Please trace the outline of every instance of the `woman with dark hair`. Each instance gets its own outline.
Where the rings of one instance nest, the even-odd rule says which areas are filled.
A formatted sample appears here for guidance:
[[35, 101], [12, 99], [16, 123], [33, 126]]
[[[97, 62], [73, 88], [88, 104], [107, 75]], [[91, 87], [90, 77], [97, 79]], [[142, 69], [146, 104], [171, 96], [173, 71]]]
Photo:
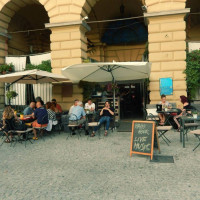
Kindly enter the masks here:
[[174, 115], [174, 120], [178, 127], [178, 131], [180, 132], [180, 125], [178, 121], [178, 120], [181, 116], [185, 115], [188, 109], [191, 109], [191, 107], [189, 103], [188, 98], [186, 96], [182, 95], [181, 97], [180, 95], [180, 100], [183, 105], [183, 109], [181, 109], [181, 113], [179, 115], [175, 116]]
[[53, 104], [54, 103], [48, 102], [46, 103], [46, 107], [48, 115], [48, 119], [51, 120], [56, 121], [56, 117], [55, 108]]

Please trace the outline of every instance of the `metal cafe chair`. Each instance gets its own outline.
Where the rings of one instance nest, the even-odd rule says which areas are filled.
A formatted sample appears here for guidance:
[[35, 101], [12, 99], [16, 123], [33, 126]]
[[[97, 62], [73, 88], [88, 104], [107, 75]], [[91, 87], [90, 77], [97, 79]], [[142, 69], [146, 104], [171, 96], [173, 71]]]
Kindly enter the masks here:
[[81, 137], [81, 133], [84, 128], [84, 125], [83, 124], [79, 124], [78, 121], [78, 119], [76, 115], [72, 113], [70, 114], [70, 118], [71, 116], [75, 119], [73, 120], [69, 120], [69, 124], [68, 125], [69, 131], [70, 133], [66, 139], [68, 139], [70, 135], [72, 138], [73, 133], [74, 133], [78, 136], [78, 140], [80, 135]]
[[199, 142], [195, 147], [193, 150], [193, 151], [200, 146], [200, 129], [195, 130], [191, 131], [190, 132], [190, 133], [195, 135]]
[[162, 138], [165, 143], [169, 146], [169, 142], [170, 143], [172, 142], [167, 138], [165, 134], [173, 128], [172, 126], [167, 126], [163, 125], [165, 126], [160, 126], [158, 125], [158, 121], [156, 117], [151, 113], [150, 115], [151, 117], [151, 121], [154, 121], [155, 122], [158, 134], [158, 138]]
[[187, 140], [188, 142], [188, 138], [187, 134], [189, 130], [196, 130], [197, 128], [200, 124], [196, 122], [194, 122], [194, 119], [193, 119], [191, 114], [187, 113], [186, 116], [182, 116], [180, 119], [181, 130], [180, 132], [181, 142], [183, 139], [183, 147], [185, 147], [185, 135]]
[[[11, 147], [13, 142], [14, 142], [13, 148], [15, 146], [17, 142], [22, 143], [24, 140], [25, 144], [25, 148], [26, 146], [26, 144], [28, 140], [31, 144], [31, 138], [29, 138], [29, 134], [31, 133], [33, 129], [32, 128], [28, 128], [25, 130], [18, 130], [19, 126], [16, 125], [20, 122], [16, 122], [16, 121], [13, 117], [13, 120], [11, 121], [6, 120], [6, 126], [5, 128], [2, 128], [2, 132], [3, 131], [5, 136], [5, 140], [3, 142], [6, 140], [9, 140], [9, 136], [12, 136], [12, 142], [10, 144]], [[10, 128], [6, 129], [6, 127], [8, 127]], [[2, 142], [1, 146], [3, 144]]]
[[[89, 129], [92, 129], [93, 132], [95, 130], [93, 129], [99, 125], [99, 122], [89, 122], [88, 125]], [[101, 134], [100, 129], [98, 129], [98, 134], [99, 132], [98, 136], [99, 134], [99, 140], [100, 138], [100, 132]], [[90, 135], [90, 133], [88, 136], [89, 139]]]
[[38, 131], [39, 137], [41, 137], [44, 141], [44, 132], [45, 132], [48, 125], [48, 122], [47, 124], [44, 122], [48, 121], [48, 115], [46, 115], [42, 118], [42, 122], [39, 127], [34, 127], [32, 128], [36, 129], [37, 133]]

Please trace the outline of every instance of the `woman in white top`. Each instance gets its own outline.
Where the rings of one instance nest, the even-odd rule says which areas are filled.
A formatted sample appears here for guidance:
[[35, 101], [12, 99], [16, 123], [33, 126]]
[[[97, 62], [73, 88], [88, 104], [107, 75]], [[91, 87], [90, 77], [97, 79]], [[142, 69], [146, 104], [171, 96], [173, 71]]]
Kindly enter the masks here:
[[[161, 95], [161, 101], [158, 103], [162, 105], [162, 108], [168, 108], [169, 104], [168, 100], [167, 102], [166, 99], [166, 95], [162, 94], [164, 95]], [[165, 115], [163, 113], [159, 113], [158, 115], [160, 119], [160, 125], [164, 125], [165, 121]]]
[[90, 98], [89, 100], [88, 98], [88, 101], [85, 105], [85, 110], [94, 111], [95, 109], [95, 105]]

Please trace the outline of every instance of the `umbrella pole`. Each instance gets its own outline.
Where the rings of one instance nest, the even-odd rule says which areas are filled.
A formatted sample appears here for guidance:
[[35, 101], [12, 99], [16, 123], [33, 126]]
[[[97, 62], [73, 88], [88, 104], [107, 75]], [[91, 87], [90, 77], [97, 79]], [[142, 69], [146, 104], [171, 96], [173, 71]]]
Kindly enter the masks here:
[[[114, 110], [115, 113], [115, 99], [116, 93], [115, 95], [116, 90], [115, 92], [115, 87], [114, 85], [113, 96], [113, 102], [114, 106], [113, 104]], [[113, 83], [115, 86], [115, 80], [113, 78]]]

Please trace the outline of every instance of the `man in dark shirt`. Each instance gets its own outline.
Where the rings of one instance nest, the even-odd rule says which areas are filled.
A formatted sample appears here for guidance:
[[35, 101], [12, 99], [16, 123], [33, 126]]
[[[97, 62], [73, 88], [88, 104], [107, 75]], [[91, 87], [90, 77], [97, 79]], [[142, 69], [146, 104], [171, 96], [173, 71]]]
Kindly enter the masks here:
[[105, 134], [103, 135], [107, 136], [107, 133], [109, 128], [111, 117], [114, 116], [114, 109], [110, 107], [110, 103], [111, 102], [107, 101], [106, 100], [104, 108], [102, 109], [100, 113], [101, 119], [99, 121], [99, 125], [96, 127], [95, 128], [91, 136], [92, 137], [96, 136], [95, 135], [95, 133], [98, 129], [102, 123], [106, 122], [106, 127]]
[[34, 136], [33, 139], [35, 140], [39, 139], [37, 137], [37, 132], [35, 128], [33, 127], [44, 127], [48, 125], [48, 114], [46, 109], [42, 106], [41, 102], [37, 102], [36, 105], [37, 108], [32, 115], [34, 119], [35, 117], [36, 119], [32, 124]]
[[35, 101], [36, 99], [36, 103], [39, 102], [41, 102], [41, 105], [44, 106], [44, 102], [41, 97], [37, 96], [39, 97], [36, 97]]

